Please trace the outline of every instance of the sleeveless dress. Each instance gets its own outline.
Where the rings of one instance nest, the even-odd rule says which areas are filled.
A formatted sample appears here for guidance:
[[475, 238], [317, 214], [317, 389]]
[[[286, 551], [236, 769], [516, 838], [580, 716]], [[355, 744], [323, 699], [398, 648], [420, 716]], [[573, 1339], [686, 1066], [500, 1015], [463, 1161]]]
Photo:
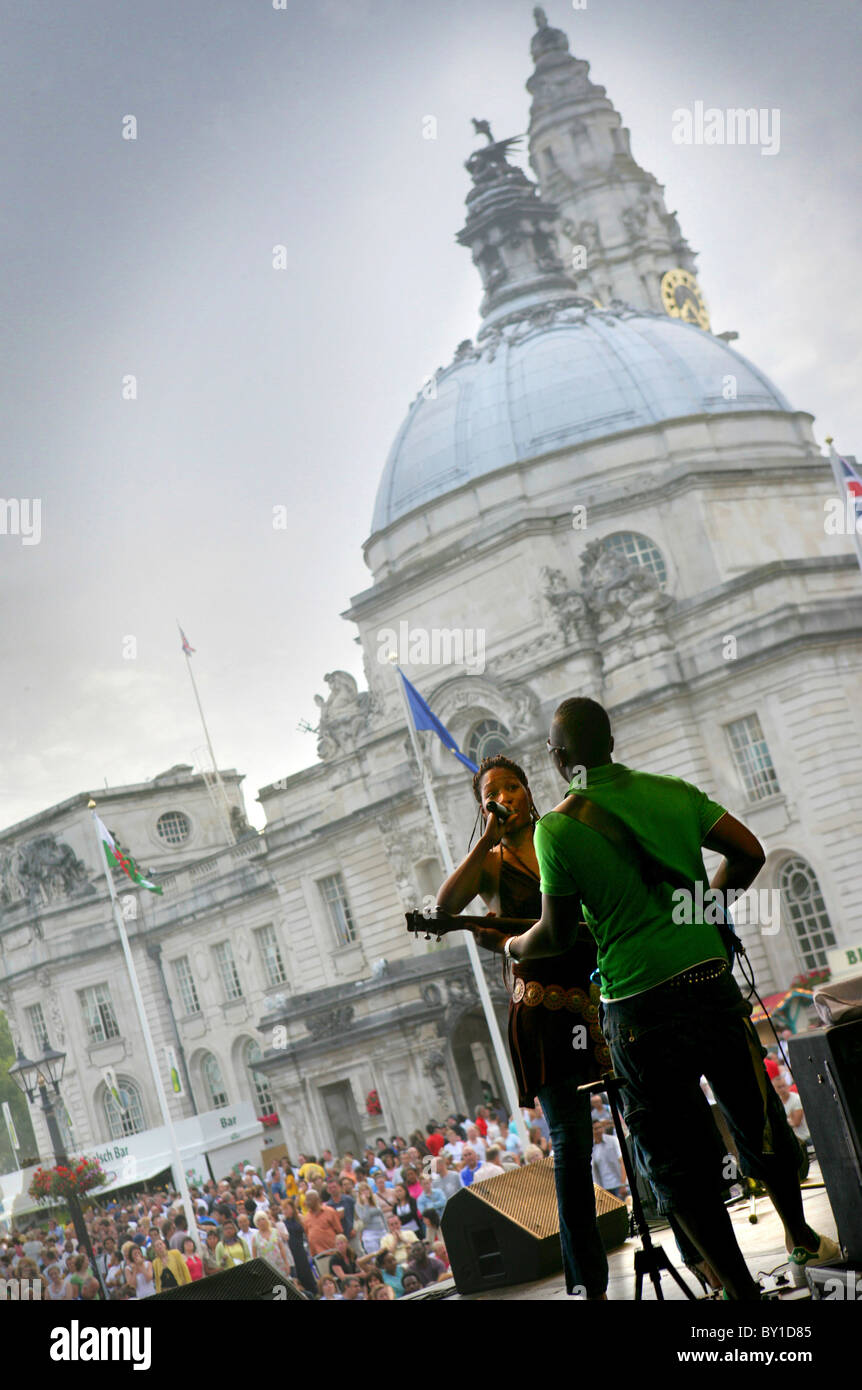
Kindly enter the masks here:
[[[514, 986], [509, 1010], [508, 1033], [510, 1051], [522, 1106], [532, 1107], [539, 1089], [575, 1074], [580, 1075], [584, 1084], [610, 1069], [610, 1055], [598, 1024], [598, 987], [589, 979], [596, 966], [596, 945], [584, 923], [575, 945], [563, 955], [521, 963], [512, 963]], [[501, 843], [496, 849], [500, 859], [499, 895], [501, 916], [538, 919], [541, 914], [540, 879]], [[534, 1002], [544, 992], [545, 1002]]]

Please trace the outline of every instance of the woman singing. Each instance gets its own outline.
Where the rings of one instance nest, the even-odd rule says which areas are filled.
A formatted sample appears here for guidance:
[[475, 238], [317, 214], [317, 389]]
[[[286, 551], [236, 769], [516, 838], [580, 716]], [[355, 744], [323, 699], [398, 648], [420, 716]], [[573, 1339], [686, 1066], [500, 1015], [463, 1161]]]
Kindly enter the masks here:
[[[605, 1299], [609, 1268], [596, 1224], [594, 1189], [591, 1170], [592, 1130], [589, 1097], [576, 1089], [610, 1069], [610, 1059], [597, 1022], [598, 1008], [590, 993], [590, 977], [596, 966], [596, 947], [585, 926], [582, 938], [564, 955], [513, 965], [514, 983], [509, 1015], [509, 1043], [521, 1106], [532, 1107], [537, 1097], [549, 1124], [554, 1154], [561, 1241], [568, 1294], [584, 1288], [588, 1299]], [[502, 952], [505, 937], [493, 924], [493, 916], [539, 920], [542, 905], [538, 863], [533, 844], [533, 826], [538, 817], [523, 769], [503, 755], [484, 759], [472, 782], [485, 822], [481, 839], [438, 892], [437, 906], [450, 914], [459, 914], [478, 893], [489, 910], [490, 922], [473, 930], [480, 945]], [[487, 804], [492, 801], [509, 815], [499, 819]]]

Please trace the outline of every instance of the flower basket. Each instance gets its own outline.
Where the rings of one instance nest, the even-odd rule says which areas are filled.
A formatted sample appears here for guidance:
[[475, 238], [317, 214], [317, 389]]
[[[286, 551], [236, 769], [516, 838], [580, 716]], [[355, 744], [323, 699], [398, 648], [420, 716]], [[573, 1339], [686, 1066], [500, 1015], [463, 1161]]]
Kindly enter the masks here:
[[280, 1122], [277, 1113], [272, 1113], [258, 1117], [259, 1122], [263, 1125], [270, 1127], [275, 1126]]
[[830, 970], [824, 966], [796, 976], [791, 983], [790, 989], [798, 988], [812, 990], [818, 986], [828, 982], [831, 976]]
[[366, 1113], [370, 1116], [378, 1116], [382, 1114], [382, 1107], [376, 1090], [370, 1090], [366, 1097]]
[[46, 1169], [38, 1167], [32, 1179], [28, 1191], [33, 1199], [45, 1202], [67, 1200], [74, 1197], [80, 1198], [92, 1189], [102, 1186], [108, 1179], [97, 1159], [83, 1158], [77, 1162]]

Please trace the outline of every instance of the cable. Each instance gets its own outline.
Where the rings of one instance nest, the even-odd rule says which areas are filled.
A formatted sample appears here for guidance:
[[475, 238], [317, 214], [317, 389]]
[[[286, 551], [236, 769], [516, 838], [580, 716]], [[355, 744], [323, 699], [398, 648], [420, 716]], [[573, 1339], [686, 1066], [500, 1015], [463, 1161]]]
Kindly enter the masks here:
[[748, 1001], [753, 994], [764, 1013], [765, 1017], [773, 1036], [780, 1055], [787, 1071], [793, 1078], [793, 1071], [781, 1048], [781, 1042], [775, 1028], [770, 1014], [757, 990], [752, 969], [749, 962], [744, 944], [733, 929], [732, 919], [726, 916], [726, 921], [728, 925], [732, 951], [737, 958], [741, 975], [750, 988], [746, 997]]

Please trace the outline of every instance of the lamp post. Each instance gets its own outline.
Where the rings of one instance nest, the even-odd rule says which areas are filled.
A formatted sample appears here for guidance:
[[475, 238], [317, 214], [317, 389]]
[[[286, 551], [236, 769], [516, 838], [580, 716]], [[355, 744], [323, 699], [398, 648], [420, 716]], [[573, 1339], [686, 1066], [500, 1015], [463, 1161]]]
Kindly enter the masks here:
[[[32, 1062], [24, 1056], [19, 1045], [15, 1063], [9, 1067], [8, 1073], [27, 1097], [29, 1103], [33, 1105], [38, 1092], [56, 1164], [69, 1166], [69, 1160], [60, 1132], [54, 1101], [58, 1096], [67, 1054], [49, 1047], [38, 1061]], [[79, 1197], [76, 1193], [66, 1198], [79, 1244], [84, 1249], [99, 1285], [102, 1298], [108, 1300], [108, 1295], [102, 1273], [96, 1262]], [[53, 1096], [49, 1088], [49, 1082], [53, 1089]]]

